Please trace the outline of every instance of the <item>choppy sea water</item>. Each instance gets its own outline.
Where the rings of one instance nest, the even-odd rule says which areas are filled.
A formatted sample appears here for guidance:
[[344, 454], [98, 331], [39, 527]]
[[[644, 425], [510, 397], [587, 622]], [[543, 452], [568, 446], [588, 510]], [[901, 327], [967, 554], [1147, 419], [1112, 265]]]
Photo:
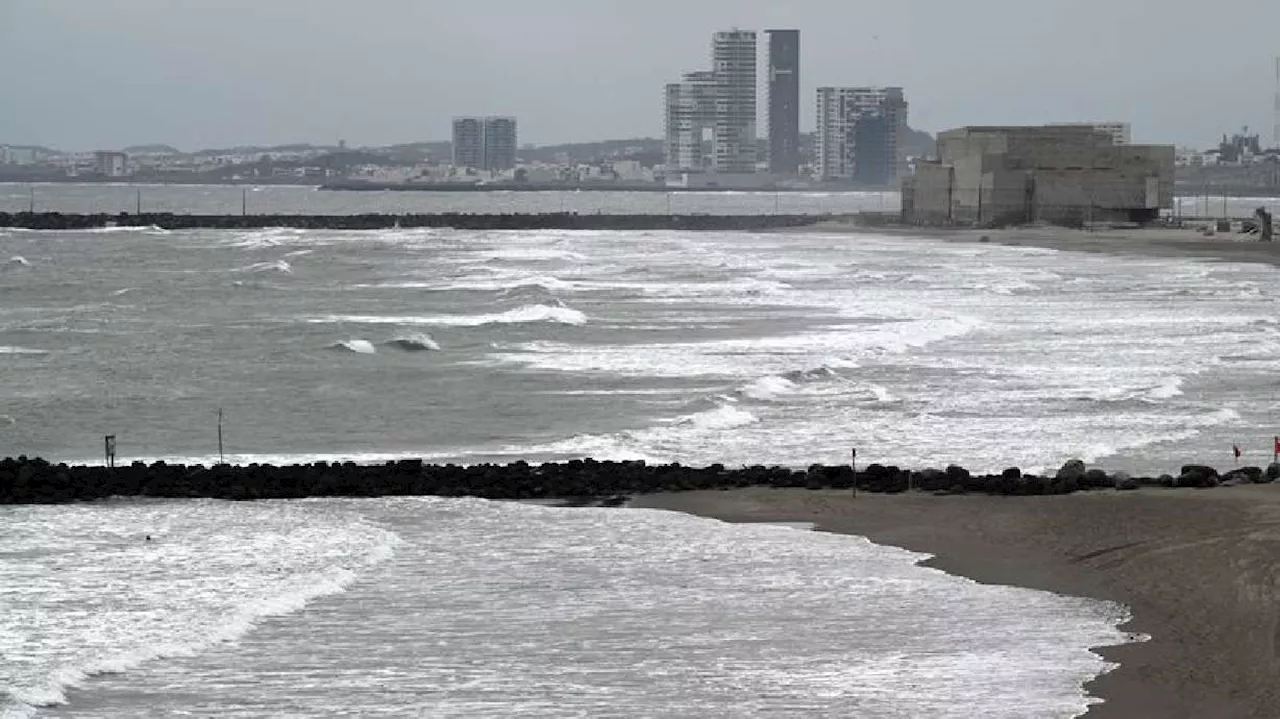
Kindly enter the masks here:
[[[920, 238], [816, 233], [244, 232], [131, 230], [55, 233], [0, 230], [0, 453], [98, 462], [102, 434], [117, 434], [121, 459], [212, 460], [220, 407], [230, 461], [419, 456], [442, 461], [635, 457], [691, 463], [842, 463], [853, 445], [864, 459], [917, 467], [957, 462], [978, 470], [1050, 467], [1074, 455], [1114, 468], [1154, 474], [1188, 461], [1229, 462], [1233, 442], [1255, 463], [1268, 460], [1280, 346], [1273, 267], [943, 243]], [[779, 528], [738, 527], [677, 515], [423, 499], [242, 504], [127, 502], [0, 511], [0, 685], [52, 716], [323, 715], [340, 706], [357, 715], [810, 715], [983, 716], [1071, 716], [1084, 709], [1080, 684], [1105, 667], [1086, 647], [1121, 641], [1117, 606], [977, 585], [913, 566], [915, 556], [852, 539]]]
[[765, 525], [734, 525], [672, 513], [640, 510], [564, 509], [466, 499], [400, 498], [255, 503], [122, 501], [67, 507], [0, 507], [5, 542], [0, 559], [0, 681], [0, 714], [7, 716], [90, 717], [263, 716], [647, 716], [1072, 717], [1088, 706], [1081, 685], [1107, 667], [1088, 647], [1129, 641], [1114, 625], [1126, 616], [1121, 606], [1014, 588], [985, 586], [913, 565], [921, 556], [854, 538]]
[[1159, 474], [1192, 460], [1213, 462], [1239, 443], [1248, 462], [1268, 460], [1280, 359], [1280, 322], [1276, 318], [1277, 269], [1267, 266], [1083, 254], [883, 236], [799, 233], [458, 232], [453, 230], [188, 232], [115, 230], [65, 233], [0, 232], [0, 450], [69, 461], [98, 461], [103, 434], [117, 435], [120, 459], [211, 461], [216, 455], [216, 411], [224, 409], [226, 450], [235, 462], [415, 456], [442, 461], [552, 460], [583, 456], [726, 464], [844, 462], [852, 445], [868, 460], [916, 467], [956, 462], [977, 470], [1054, 467], [1072, 456], [1131, 471]]

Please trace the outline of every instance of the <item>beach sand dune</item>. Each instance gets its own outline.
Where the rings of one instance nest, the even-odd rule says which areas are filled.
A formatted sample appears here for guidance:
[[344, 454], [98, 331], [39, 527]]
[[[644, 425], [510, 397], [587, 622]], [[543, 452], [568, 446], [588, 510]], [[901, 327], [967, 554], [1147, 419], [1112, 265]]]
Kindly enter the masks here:
[[1098, 650], [1122, 667], [1089, 685], [1090, 692], [1107, 700], [1087, 713], [1088, 719], [1168, 718], [1227, 719], [1280, 716], [1280, 595], [1280, 486], [1254, 485], [1204, 490], [1182, 489], [1084, 493], [1047, 497], [876, 495], [831, 491], [750, 489], [639, 496], [632, 506], [687, 512], [734, 522], [813, 522], [818, 530], [865, 535], [874, 541], [936, 555], [925, 564], [986, 583], [1006, 584], [1122, 602], [1134, 610], [1128, 630], [1151, 635], [1151, 641]]

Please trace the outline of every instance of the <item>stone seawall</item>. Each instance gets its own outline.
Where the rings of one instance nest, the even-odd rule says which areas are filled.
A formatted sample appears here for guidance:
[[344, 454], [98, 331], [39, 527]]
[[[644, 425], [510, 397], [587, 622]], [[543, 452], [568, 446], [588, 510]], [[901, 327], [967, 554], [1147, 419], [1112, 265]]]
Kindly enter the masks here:
[[699, 468], [677, 464], [651, 465], [641, 461], [601, 462], [588, 459], [559, 463], [455, 466], [426, 465], [420, 460], [402, 460], [379, 465], [328, 463], [280, 466], [260, 465], [213, 466], [134, 463], [115, 467], [65, 465], [23, 457], [0, 460], [0, 504], [64, 503], [113, 497], [214, 498], [233, 500], [278, 499], [315, 497], [435, 496], [498, 499], [589, 498], [620, 500], [632, 494], [752, 487], [839, 489], [879, 493], [928, 492], [943, 494], [975, 493], [1014, 496], [1056, 495], [1088, 490], [1133, 490], [1145, 487], [1212, 487], [1240, 483], [1266, 483], [1280, 477], [1280, 467], [1237, 469], [1223, 476], [1208, 466], [1184, 465], [1177, 476], [1137, 478], [1085, 467], [1084, 463], [1074, 459], [1050, 476], [1029, 475], [1013, 467], [999, 474], [973, 474], [960, 466], [914, 471], [873, 464], [856, 473], [848, 466], [813, 465], [806, 470], [760, 466], [730, 469], [718, 464]]
[[696, 230], [751, 231], [808, 226], [845, 217], [833, 215], [681, 215], [544, 213], [540, 214], [478, 214], [456, 213], [421, 214], [299, 215], [204, 215], [161, 213], [129, 214], [0, 213], [0, 227], [40, 230], [78, 230], [111, 227], [156, 227], [168, 230], [203, 229], [245, 230], [271, 228], [350, 230], [371, 230], [395, 228], [446, 228], [476, 230]]

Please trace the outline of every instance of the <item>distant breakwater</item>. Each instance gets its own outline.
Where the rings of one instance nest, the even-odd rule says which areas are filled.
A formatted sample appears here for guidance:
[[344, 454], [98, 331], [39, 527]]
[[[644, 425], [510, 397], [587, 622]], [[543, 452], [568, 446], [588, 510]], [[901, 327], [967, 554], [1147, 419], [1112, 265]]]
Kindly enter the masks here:
[[1144, 487], [1211, 487], [1242, 483], [1268, 483], [1280, 477], [1280, 466], [1238, 468], [1221, 476], [1214, 468], [1200, 465], [1183, 466], [1177, 476], [1137, 477], [1087, 468], [1083, 462], [1073, 459], [1048, 476], [1025, 474], [1013, 467], [998, 474], [974, 474], [959, 466], [914, 471], [872, 463], [856, 473], [852, 467], [815, 465], [803, 470], [780, 467], [754, 466], [731, 469], [719, 464], [696, 468], [677, 464], [648, 464], [642, 461], [601, 462], [588, 459], [557, 463], [531, 464], [521, 461], [504, 465], [428, 465], [419, 460], [400, 460], [378, 465], [324, 462], [283, 466], [259, 465], [185, 465], [136, 462], [115, 467], [53, 464], [38, 458], [0, 459], [0, 504], [49, 504], [96, 500], [110, 497], [207, 498], [234, 500], [399, 496], [473, 497], [500, 500], [559, 499], [572, 501], [587, 498], [605, 504], [621, 503], [628, 495], [753, 487], [832, 489], [878, 493], [926, 492], [938, 494], [979, 494], [1017, 496], [1058, 495], [1091, 490], [1134, 490]]
[[0, 213], [0, 227], [40, 230], [84, 230], [111, 227], [155, 227], [168, 230], [211, 229], [245, 230], [275, 228], [330, 230], [374, 230], [398, 228], [448, 228], [464, 230], [689, 230], [752, 231], [807, 226], [844, 217], [833, 215], [706, 215], [536, 213], [490, 214], [451, 213], [419, 214], [293, 215], [276, 214], [206, 215], [162, 213], [68, 214], [47, 212], [43, 213]]

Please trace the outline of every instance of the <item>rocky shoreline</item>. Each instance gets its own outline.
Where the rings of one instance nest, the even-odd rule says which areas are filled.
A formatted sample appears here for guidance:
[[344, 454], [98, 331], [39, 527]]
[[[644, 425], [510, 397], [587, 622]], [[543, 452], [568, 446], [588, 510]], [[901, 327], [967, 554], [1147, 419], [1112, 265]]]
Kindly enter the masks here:
[[1098, 490], [1129, 491], [1145, 487], [1208, 488], [1224, 485], [1270, 483], [1280, 477], [1280, 463], [1266, 468], [1248, 467], [1221, 474], [1211, 466], [1184, 465], [1177, 476], [1137, 477], [1088, 468], [1080, 460], [1071, 460], [1050, 476], [1026, 474], [1014, 467], [997, 474], [974, 474], [959, 466], [914, 471], [874, 463], [856, 472], [849, 466], [813, 465], [806, 470], [760, 466], [731, 469], [719, 464], [697, 468], [674, 464], [649, 465], [642, 461], [597, 461], [589, 459], [536, 465], [521, 461], [504, 465], [428, 465], [419, 460], [400, 460], [378, 465], [322, 462], [282, 466], [252, 464], [207, 466], [136, 462], [115, 467], [58, 464], [24, 456], [0, 460], [0, 504], [66, 503], [124, 496], [242, 500], [334, 497], [417, 496], [474, 497], [499, 500], [596, 498], [602, 504], [621, 504], [629, 495], [758, 487], [784, 489], [837, 490], [889, 494], [910, 492], [955, 495], [1046, 496]]
[[758, 231], [783, 228], [805, 227], [842, 218], [834, 215], [719, 215], [697, 214], [677, 215], [639, 214], [520, 213], [502, 214], [441, 213], [423, 214], [290, 215], [280, 214], [204, 215], [163, 213], [72, 214], [49, 213], [0, 213], [0, 227], [36, 230], [82, 230], [112, 227], [152, 227], [169, 230], [212, 229], [246, 230], [272, 228], [331, 230], [370, 230], [400, 228], [448, 228], [466, 230], [679, 230]]

